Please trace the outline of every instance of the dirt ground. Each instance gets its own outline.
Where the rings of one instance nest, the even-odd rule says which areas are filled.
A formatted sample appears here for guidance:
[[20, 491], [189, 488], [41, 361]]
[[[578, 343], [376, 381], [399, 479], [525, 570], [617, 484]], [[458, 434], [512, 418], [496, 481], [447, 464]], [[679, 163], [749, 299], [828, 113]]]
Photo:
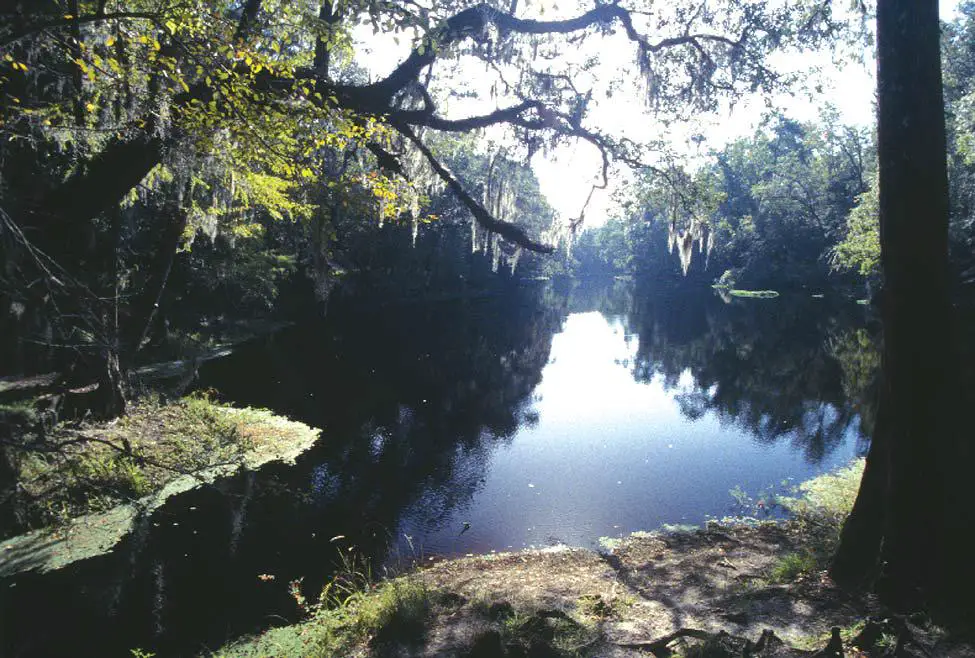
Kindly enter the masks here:
[[[844, 655], [824, 652], [833, 627], [843, 628], [847, 656], [882, 655], [894, 650], [892, 636], [885, 637], [886, 647], [864, 654], [850, 646], [859, 621], [885, 613], [871, 597], [855, 597], [836, 588], [824, 573], [816, 573], [787, 584], [777, 584], [769, 577], [775, 561], [796, 547], [788, 526], [770, 524], [757, 527], [716, 527], [688, 532], [644, 535], [627, 539], [607, 554], [568, 548], [467, 558], [435, 564], [420, 575], [435, 591], [450, 593], [441, 596], [422, 648], [394, 653], [418, 656], [511, 656], [576, 655], [618, 657], [694, 653], [675, 636], [725, 632], [735, 637], [756, 640], [768, 629], [790, 646], [749, 655], [775, 656]], [[898, 655], [939, 656], [975, 656], [969, 647], [947, 644], [943, 636], [912, 627]]]

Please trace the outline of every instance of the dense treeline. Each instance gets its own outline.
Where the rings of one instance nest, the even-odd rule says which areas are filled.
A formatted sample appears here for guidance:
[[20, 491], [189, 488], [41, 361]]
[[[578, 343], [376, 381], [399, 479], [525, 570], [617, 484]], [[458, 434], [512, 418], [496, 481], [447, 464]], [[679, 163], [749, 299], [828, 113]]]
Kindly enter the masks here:
[[[867, 283], [875, 291], [880, 277], [880, 250], [875, 137], [870, 129], [843, 125], [829, 107], [817, 122], [800, 123], [781, 115], [772, 116], [760, 130], [712, 152], [709, 162], [692, 173], [676, 169], [647, 174], [624, 198], [621, 211], [601, 227], [584, 231], [572, 248], [572, 266], [577, 273], [639, 273], [672, 280], [684, 273], [693, 280], [751, 289], [813, 287]], [[972, 203], [975, 172], [971, 115], [975, 73], [975, 4], [968, 2], [959, 6], [960, 17], [945, 26], [942, 38], [951, 192], [950, 243], [952, 264], [957, 281], [971, 280], [975, 234], [975, 211]]]
[[836, 260], [832, 251], [843, 238], [848, 215], [857, 196], [865, 192], [876, 160], [869, 131], [841, 125], [833, 118], [818, 124], [802, 124], [777, 115], [768, 126], [749, 138], [738, 139], [713, 154], [712, 162], [691, 174], [677, 169], [646, 175], [622, 205], [630, 211], [614, 218], [598, 229], [584, 233], [572, 250], [580, 270], [627, 271], [671, 279], [682, 276], [751, 288], [767, 288], [827, 285]]

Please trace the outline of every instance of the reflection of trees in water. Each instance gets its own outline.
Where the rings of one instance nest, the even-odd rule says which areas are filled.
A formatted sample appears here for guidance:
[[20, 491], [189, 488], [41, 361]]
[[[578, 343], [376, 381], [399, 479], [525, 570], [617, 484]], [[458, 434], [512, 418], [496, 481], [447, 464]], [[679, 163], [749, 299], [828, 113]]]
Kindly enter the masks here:
[[626, 317], [631, 313], [634, 303], [633, 284], [631, 280], [604, 278], [593, 278], [576, 280], [561, 286], [563, 293], [568, 295], [568, 313], [598, 311], [608, 317]]
[[[299, 326], [202, 367], [200, 383], [239, 403], [263, 406], [324, 429], [322, 443], [291, 467], [277, 466], [175, 499], [150, 523], [145, 541], [120, 551], [95, 574], [66, 574], [46, 588], [21, 588], [13, 605], [23, 620], [73, 625], [64, 638], [113, 636], [121, 644], [171, 650], [173, 654], [264, 627], [273, 615], [291, 619], [296, 612], [283, 584], [302, 576], [306, 595], [317, 594], [339, 547], [353, 543], [376, 564], [386, 558], [394, 531], [409, 513], [411, 524], [432, 529], [472, 498], [480, 484], [493, 449], [513, 436], [519, 426], [537, 421], [530, 399], [550, 354], [552, 338], [568, 312], [598, 311], [622, 321], [627, 334], [640, 333], [634, 374], [639, 379], [662, 376], [690, 419], [711, 411], [732, 422], [742, 423], [765, 442], [793, 438], [812, 460], [825, 456], [860, 411], [867, 423], [875, 352], [871, 357], [868, 334], [857, 326], [855, 312], [794, 304], [785, 299], [724, 305], [715, 297], [661, 297], [622, 282], [586, 282], [573, 285], [518, 288], [498, 297], [389, 307], [366, 312], [334, 312], [326, 324]], [[117, 616], [61, 592], [90, 592], [112, 588]], [[13, 646], [31, 634], [27, 621], [5, 641]], [[157, 619], [164, 632], [156, 637], [146, 620]], [[256, 579], [262, 573], [275, 574], [277, 586]], [[348, 541], [329, 541], [342, 534]]]
[[[228, 361], [204, 373], [205, 385], [212, 385], [229, 398], [245, 403], [260, 404], [325, 429], [323, 446], [308, 458], [304, 477], [291, 479], [290, 488], [302, 491], [331, 518], [329, 532], [352, 537], [366, 553], [381, 560], [406, 509], [422, 512], [421, 524], [432, 528], [472, 496], [482, 481], [490, 453], [499, 441], [509, 440], [520, 426], [538, 421], [529, 401], [548, 359], [553, 335], [560, 327], [566, 312], [566, 295], [547, 286], [514, 288], [497, 297], [383, 307], [379, 310], [335, 312], [325, 327], [297, 329], [248, 354], [238, 353], [236, 366]], [[241, 367], [251, 373], [246, 379], [239, 376]]]
[[520, 290], [509, 297], [387, 310], [370, 322], [340, 330], [333, 346], [337, 359], [335, 373], [367, 373], [366, 379], [354, 382], [340, 375], [325, 386], [336, 415], [326, 420], [330, 431], [346, 440], [326, 458], [330, 472], [341, 473], [345, 485], [337, 494], [335, 500], [362, 500], [362, 506], [391, 530], [396, 527], [400, 513], [408, 506], [423, 510], [425, 524], [435, 525], [460, 503], [469, 500], [481, 482], [490, 452], [498, 441], [509, 440], [520, 426], [531, 420], [530, 396], [548, 359], [552, 338], [564, 316], [564, 305], [555, 298], [541, 299], [544, 289]]
[[812, 462], [822, 461], [859, 422], [862, 437], [872, 421], [871, 383], [877, 363], [876, 352], [863, 326], [862, 311], [847, 305], [826, 306], [824, 301], [784, 297], [773, 300], [744, 300], [726, 304], [709, 292], [684, 296], [637, 293], [631, 324], [640, 337], [634, 372], [635, 379], [646, 381], [660, 376], [668, 389], [679, 389], [676, 398], [685, 416], [693, 420], [713, 411], [721, 420], [742, 426], [764, 444], [788, 440]]
[[[67, 644], [109, 636], [120, 648], [140, 646], [173, 655], [224, 643], [233, 636], [266, 628], [271, 619], [293, 619], [297, 611], [285, 588], [291, 579], [302, 579], [304, 594], [314, 598], [350, 543], [376, 567], [386, 559], [394, 532], [408, 511], [420, 510], [424, 524], [435, 525], [472, 497], [484, 476], [490, 452], [533, 416], [530, 396], [549, 357], [552, 337], [565, 317], [565, 297], [532, 287], [494, 298], [396, 306], [365, 313], [336, 313], [324, 324], [300, 326], [242, 348], [229, 358], [205, 364], [198, 385], [217, 388], [227, 400], [269, 408], [323, 429], [322, 441], [292, 466], [276, 465], [174, 498], [153, 516], [144, 542], [124, 544], [93, 567], [67, 571], [31, 587], [19, 587], [4, 609], [17, 611], [18, 627], [0, 641], [0, 654], [7, 655], [44, 637], [42, 656], [69, 652], [63, 636], [47, 636], [39, 625], [58, 624]], [[274, 582], [259, 581], [258, 574], [272, 574]]]
[[868, 329], [861, 327], [846, 330], [833, 336], [829, 343], [830, 350], [841, 365], [843, 373], [842, 388], [849, 403], [861, 417], [861, 434], [865, 437], [872, 437], [875, 424], [880, 380], [881, 353], [878, 332], [871, 333]]

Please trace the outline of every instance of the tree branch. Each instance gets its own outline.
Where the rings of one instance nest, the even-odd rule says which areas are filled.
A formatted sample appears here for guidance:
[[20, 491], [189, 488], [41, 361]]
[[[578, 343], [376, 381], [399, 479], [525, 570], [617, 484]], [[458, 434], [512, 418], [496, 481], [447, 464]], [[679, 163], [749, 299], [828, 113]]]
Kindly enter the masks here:
[[524, 229], [516, 225], [496, 219], [476, 200], [469, 194], [462, 184], [444, 164], [439, 161], [410, 127], [404, 124], [393, 125], [417, 147], [440, 178], [446, 183], [473, 215], [476, 221], [484, 228], [512, 242], [532, 251], [540, 253], [551, 253], [555, 250], [554, 246], [539, 242], [531, 238]]
[[29, 35], [49, 29], [67, 28], [100, 21], [117, 20], [148, 20], [158, 24], [160, 18], [158, 14], [147, 12], [117, 12], [112, 14], [99, 13], [83, 16], [46, 21], [25, 26], [7, 35], [0, 37], [0, 49], [8, 46]]
[[525, 100], [517, 105], [499, 109], [487, 114], [469, 117], [462, 119], [448, 119], [436, 116], [432, 111], [425, 110], [411, 111], [396, 111], [392, 116], [397, 122], [401, 122], [414, 126], [421, 126], [447, 132], [464, 132], [502, 123], [516, 123], [522, 118], [522, 114], [531, 109], [539, 109], [544, 106], [540, 101]]

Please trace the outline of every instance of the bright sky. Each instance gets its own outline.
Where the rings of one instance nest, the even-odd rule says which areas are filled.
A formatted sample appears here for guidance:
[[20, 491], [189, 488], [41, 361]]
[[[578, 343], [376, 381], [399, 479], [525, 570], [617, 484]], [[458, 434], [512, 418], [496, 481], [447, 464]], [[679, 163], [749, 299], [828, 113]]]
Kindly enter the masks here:
[[[777, 60], [777, 67], [801, 71], [821, 69], [820, 75], [812, 80], [822, 85], [822, 93], [775, 97], [773, 103], [792, 118], [803, 121], [816, 119], [825, 105], [835, 106], [843, 123], [865, 125], [872, 123], [875, 88], [874, 63], [871, 54], [862, 65], [851, 61], [839, 68], [833, 64], [829, 54], [819, 56], [785, 57]], [[599, 180], [601, 161], [597, 150], [589, 144], [578, 143], [534, 158], [532, 164], [544, 195], [560, 216], [567, 219], [577, 217], [594, 182]], [[764, 100], [756, 99], [741, 103], [721, 116], [701, 117], [696, 125], [670, 129], [665, 136], [692, 156], [705, 154], [707, 150], [754, 131], [765, 109]], [[590, 107], [586, 126], [612, 126], [614, 134], [625, 134], [636, 139], [661, 135], [635, 90], [628, 94], [617, 94], [612, 101]], [[366, 56], [359, 61], [370, 69], [374, 78], [384, 75], [408, 54], [408, 38], [395, 45], [389, 37], [377, 38], [365, 27], [354, 35], [365, 47]], [[503, 98], [489, 100], [483, 84], [478, 88], [478, 80], [485, 80], [482, 64], [465, 68], [472, 74], [463, 76], [469, 90], [479, 95], [477, 100], [455, 101], [444, 113], [452, 118], [487, 112], [510, 103]], [[632, 67], [633, 47], [621, 34], [598, 41], [598, 52], [604, 72]], [[586, 214], [586, 226], [597, 226], [605, 222], [614, 190], [629, 182], [624, 173], [613, 178], [607, 191], [597, 190]], [[958, 0], [941, 0], [939, 13], [947, 21], [956, 16]], [[694, 134], [704, 134], [708, 140], [701, 146], [691, 145], [687, 138]], [[566, 53], [572, 59], [591, 53]], [[570, 9], [550, 13], [560, 13], [575, 14]]]

